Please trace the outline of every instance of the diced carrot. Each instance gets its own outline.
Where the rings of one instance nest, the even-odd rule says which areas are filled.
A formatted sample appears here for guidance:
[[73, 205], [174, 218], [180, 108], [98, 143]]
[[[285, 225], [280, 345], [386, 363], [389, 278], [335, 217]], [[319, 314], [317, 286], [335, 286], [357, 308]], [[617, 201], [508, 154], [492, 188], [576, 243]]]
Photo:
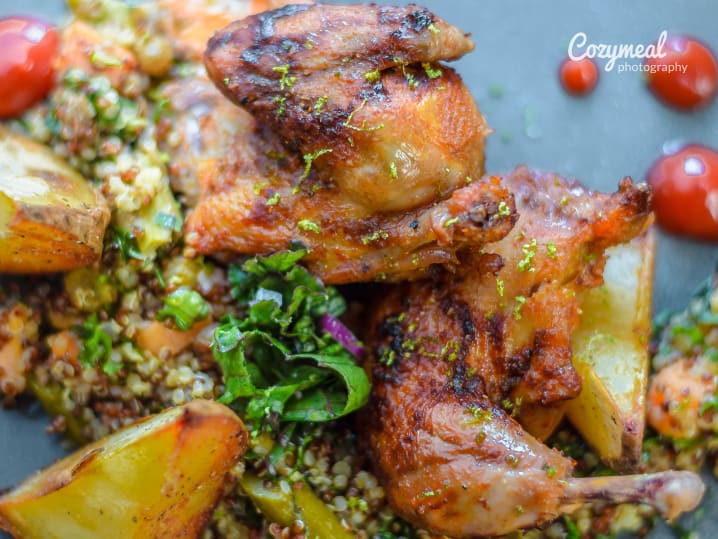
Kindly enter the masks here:
[[142, 349], [148, 351], [158, 358], [164, 349], [172, 356], [177, 355], [191, 346], [197, 335], [209, 322], [208, 320], [196, 322], [188, 331], [182, 331], [170, 328], [158, 321], [149, 321], [137, 330], [134, 339], [135, 343]]

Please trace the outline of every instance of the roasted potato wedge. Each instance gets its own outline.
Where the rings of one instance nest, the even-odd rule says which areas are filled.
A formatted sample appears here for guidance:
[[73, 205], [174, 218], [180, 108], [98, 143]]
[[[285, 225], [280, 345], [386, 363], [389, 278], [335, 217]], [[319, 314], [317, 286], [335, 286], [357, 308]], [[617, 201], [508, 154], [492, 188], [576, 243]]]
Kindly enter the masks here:
[[519, 413], [516, 419], [524, 428], [531, 435], [540, 440], [544, 441], [550, 437], [562, 422], [565, 416], [566, 410], [566, 403], [562, 403], [552, 406], [547, 406], [533, 405], [521, 408]]
[[582, 317], [580, 326], [572, 338], [574, 365], [583, 379], [583, 388], [579, 397], [568, 403], [566, 412], [569, 419], [606, 464], [617, 470], [629, 470], [637, 465], [640, 459], [645, 422], [645, 401], [648, 367], [648, 343], [650, 328], [654, 250], [653, 236], [649, 233], [627, 244], [610, 249], [604, 273], [604, 285], [588, 291], [582, 299]]
[[206, 524], [225, 486], [229, 471], [243, 455], [247, 444], [247, 432], [241, 420], [226, 406], [210, 401], [194, 401], [186, 405], [170, 409], [134, 424], [104, 439], [87, 446], [28, 479], [0, 499], [0, 526], [19, 539], [148, 538], [155, 537], [196, 538]]
[[91, 264], [99, 258], [102, 252], [103, 235], [110, 218], [110, 211], [104, 199], [91, 184], [49, 149], [5, 128], [0, 127], [0, 254], [0, 272], [33, 273], [64, 271]]

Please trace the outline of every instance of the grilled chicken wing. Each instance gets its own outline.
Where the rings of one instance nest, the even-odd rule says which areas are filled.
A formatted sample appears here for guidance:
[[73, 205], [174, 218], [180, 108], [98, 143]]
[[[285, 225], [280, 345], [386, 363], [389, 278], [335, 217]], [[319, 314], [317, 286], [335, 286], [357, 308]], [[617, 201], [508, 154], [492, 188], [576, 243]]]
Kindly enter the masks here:
[[467, 89], [453, 71], [437, 64], [437, 60], [457, 58], [474, 47], [468, 37], [423, 9], [368, 6], [291, 6], [234, 23], [211, 38], [205, 62], [211, 78], [226, 95], [252, 113], [262, 126], [232, 142], [233, 150], [219, 165], [217, 176], [201, 185], [201, 200], [187, 221], [186, 243], [199, 253], [230, 251], [262, 254], [300, 242], [311, 250], [307, 260], [312, 270], [329, 283], [403, 278], [422, 274], [430, 265], [456, 263], [455, 252], [465, 245], [475, 246], [504, 237], [515, 220], [513, 202], [507, 190], [496, 181], [473, 181], [482, 174], [486, 125]]
[[[466, 258], [456, 271], [382, 291], [383, 298], [373, 314], [366, 341], [374, 352], [368, 366], [373, 380], [373, 393], [361, 424], [366, 432], [371, 457], [394, 509], [407, 520], [436, 532], [461, 537], [496, 535], [551, 520], [585, 499], [599, 498], [612, 501], [641, 500], [673, 513], [695, 506], [702, 490], [700, 480], [691, 474], [603, 479], [571, 479], [572, 462], [527, 434], [508, 413], [535, 402], [546, 404], [577, 396], [581, 383], [571, 364], [570, 336], [578, 321], [578, 307], [574, 295], [581, 287], [600, 285], [605, 248], [635, 237], [650, 221], [648, 188], [623, 180], [616, 195], [596, 194], [554, 175], [533, 173], [521, 167], [502, 181], [515, 193], [520, 218], [514, 230], [500, 242]], [[665, 497], [675, 496], [667, 509]]]

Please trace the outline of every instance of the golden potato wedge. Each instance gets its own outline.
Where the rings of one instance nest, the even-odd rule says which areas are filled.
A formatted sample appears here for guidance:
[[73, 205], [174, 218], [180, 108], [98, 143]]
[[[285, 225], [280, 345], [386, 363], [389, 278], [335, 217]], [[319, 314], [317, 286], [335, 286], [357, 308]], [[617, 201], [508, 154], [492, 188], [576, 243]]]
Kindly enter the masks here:
[[0, 526], [19, 539], [86, 538], [120, 539], [161, 537], [196, 538], [208, 521], [225, 485], [229, 471], [243, 455], [247, 444], [247, 432], [242, 422], [228, 407], [212, 401], [194, 401], [186, 405], [170, 409], [134, 424], [104, 439], [89, 445], [31, 477], [0, 499]]
[[630, 243], [610, 249], [604, 273], [604, 286], [588, 291], [582, 299], [582, 317], [580, 326], [572, 338], [574, 365], [583, 379], [583, 388], [580, 396], [567, 404], [567, 417], [603, 460], [615, 470], [629, 470], [637, 465], [640, 459], [645, 422], [645, 401], [648, 367], [648, 347], [654, 252], [654, 239], [650, 232]]
[[564, 419], [566, 411], [566, 403], [561, 403], [551, 406], [542, 406], [535, 404], [521, 408], [516, 419], [528, 433], [540, 440], [544, 441], [552, 435]]
[[63, 271], [88, 265], [99, 259], [102, 252], [103, 235], [110, 218], [110, 212], [104, 199], [90, 183], [46, 147], [0, 126], [0, 254], [0, 272], [35, 273]]

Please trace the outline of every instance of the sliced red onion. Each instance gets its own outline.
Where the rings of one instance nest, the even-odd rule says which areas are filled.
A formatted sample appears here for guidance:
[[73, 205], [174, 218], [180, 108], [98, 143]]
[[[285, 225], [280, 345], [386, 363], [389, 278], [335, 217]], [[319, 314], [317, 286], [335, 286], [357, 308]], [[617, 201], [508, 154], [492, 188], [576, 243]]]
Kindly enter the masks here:
[[330, 314], [324, 314], [321, 319], [322, 330], [328, 333], [347, 350], [358, 359], [362, 359], [365, 353], [365, 349], [353, 333], [337, 318]]

